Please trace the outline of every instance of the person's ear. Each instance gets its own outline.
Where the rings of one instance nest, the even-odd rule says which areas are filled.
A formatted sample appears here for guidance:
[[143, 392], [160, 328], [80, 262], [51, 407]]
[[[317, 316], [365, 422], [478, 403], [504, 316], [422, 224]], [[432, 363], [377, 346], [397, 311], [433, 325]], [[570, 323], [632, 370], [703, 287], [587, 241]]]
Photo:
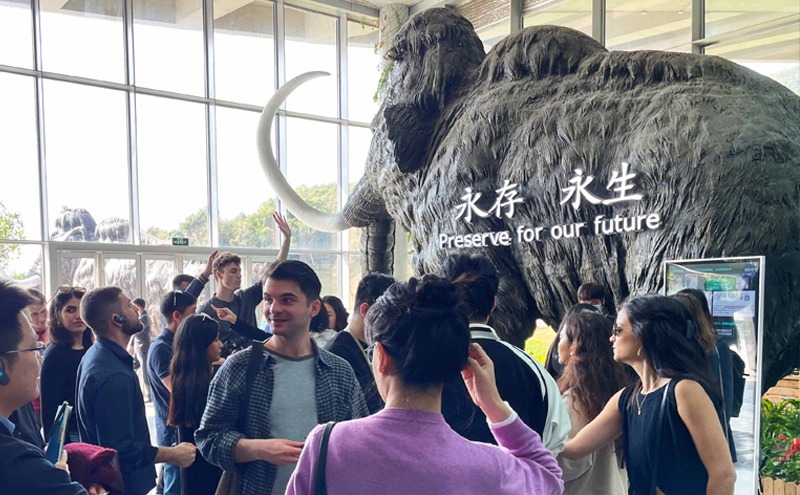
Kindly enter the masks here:
[[377, 368], [381, 375], [389, 375], [394, 374], [395, 370], [394, 359], [388, 354], [380, 343], [376, 343], [373, 352], [373, 359], [377, 361]]
[[180, 313], [176, 310], [172, 312], [172, 320], [178, 323], [179, 323], [183, 320], [182, 319], [181, 313]]
[[365, 317], [370, 305], [366, 303], [362, 303], [359, 307], [358, 309], [361, 316], [363, 318]]
[[316, 316], [319, 312], [321, 307], [321, 299], [317, 299], [311, 302], [311, 315], [312, 317]]
[[490, 311], [490, 313], [494, 311], [496, 309], [497, 305], [497, 297], [496, 295], [493, 299], [493, 302], [492, 307]]

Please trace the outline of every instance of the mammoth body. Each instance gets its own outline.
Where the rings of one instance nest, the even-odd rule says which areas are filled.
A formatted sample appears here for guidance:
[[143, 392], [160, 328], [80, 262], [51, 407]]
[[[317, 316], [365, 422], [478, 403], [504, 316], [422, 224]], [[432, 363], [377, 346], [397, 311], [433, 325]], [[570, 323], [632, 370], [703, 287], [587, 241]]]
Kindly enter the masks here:
[[[761, 255], [766, 256], [764, 379], [771, 383], [800, 361], [800, 193], [800, 97], [767, 78], [731, 62], [712, 56], [648, 51], [611, 53], [587, 36], [567, 28], [548, 26], [527, 28], [506, 38], [485, 55], [480, 41], [468, 21], [446, 9], [430, 9], [409, 20], [396, 37], [387, 57], [394, 60], [382, 109], [373, 123], [374, 134], [363, 177], [342, 211], [348, 225], [363, 227], [392, 219], [409, 231], [416, 253], [415, 272], [434, 272], [456, 247], [442, 247], [440, 235], [509, 231], [511, 245], [469, 248], [489, 256], [503, 276], [493, 323], [507, 340], [521, 346], [538, 316], [555, 323], [576, 300], [576, 288], [589, 280], [607, 286], [616, 305], [632, 294], [662, 290], [664, 260]], [[605, 187], [625, 161], [636, 176], [630, 182], [642, 199], [608, 204], [584, 202], [577, 209], [563, 200], [577, 170], [594, 179], [587, 189], [606, 200], [616, 195]], [[455, 209], [465, 202], [466, 188], [483, 195], [476, 205], [488, 211], [505, 180], [516, 183], [519, 198], [513, 215], [459, 218]], [[604, 235], [594, 233], [594, 218], [639, 217], [658, 213], [658, 228]], [[587, 223], [579, 237], [552, 239], [544, 229], [540, 240], [518, 240], [518, 228], [570, 224]]]

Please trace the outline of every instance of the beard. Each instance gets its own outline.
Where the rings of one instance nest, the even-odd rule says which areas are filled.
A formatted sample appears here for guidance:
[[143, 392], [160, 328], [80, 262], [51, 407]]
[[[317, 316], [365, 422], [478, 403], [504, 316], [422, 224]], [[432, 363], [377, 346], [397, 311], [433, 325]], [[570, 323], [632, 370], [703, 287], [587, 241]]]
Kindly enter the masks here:
[[138, 319], [134, 321], [128, 321], [122, 326], [122, 330], [125, 335], [131, 336], [138, 333], [144, 329], [143, 325]]

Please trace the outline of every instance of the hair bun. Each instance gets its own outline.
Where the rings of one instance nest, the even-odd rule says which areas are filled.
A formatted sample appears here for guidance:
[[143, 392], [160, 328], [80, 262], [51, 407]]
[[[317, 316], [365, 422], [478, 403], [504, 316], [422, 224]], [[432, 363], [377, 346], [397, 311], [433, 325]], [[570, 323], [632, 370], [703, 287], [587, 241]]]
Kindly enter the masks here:
[[421, 310], [452, 311], [461, 301], [455, 286], [446, 279], [431, 275], [424, 275], [421, 280], [417, 281], [416, 287], [415, 308]]

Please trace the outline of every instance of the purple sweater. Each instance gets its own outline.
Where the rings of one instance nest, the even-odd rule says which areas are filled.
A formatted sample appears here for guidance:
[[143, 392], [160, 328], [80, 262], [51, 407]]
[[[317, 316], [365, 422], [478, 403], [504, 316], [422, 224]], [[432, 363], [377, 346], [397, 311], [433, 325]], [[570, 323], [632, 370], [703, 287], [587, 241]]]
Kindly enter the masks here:
[[[564, 491], [560, 468], [551, 453], [543, 446], [539, 435], [517, 418], [508, 425], [491, 427], [492, 432], [501, 447], [468, 441], [457, 434], [447, 425], [441, 414], [410, 409], [388, 408], [370, 417], [339, 423], [332, 431], [328, 449], [327, 488], [330, 495], [377, 493], [384, 495], [431, 494], [520, 495], [524, 494], [559, 495]], [[309, 435], [297, 466], [290, 480], [286, 494], [313, 494], [315, 469], [324, 425], [316, 427]]]

